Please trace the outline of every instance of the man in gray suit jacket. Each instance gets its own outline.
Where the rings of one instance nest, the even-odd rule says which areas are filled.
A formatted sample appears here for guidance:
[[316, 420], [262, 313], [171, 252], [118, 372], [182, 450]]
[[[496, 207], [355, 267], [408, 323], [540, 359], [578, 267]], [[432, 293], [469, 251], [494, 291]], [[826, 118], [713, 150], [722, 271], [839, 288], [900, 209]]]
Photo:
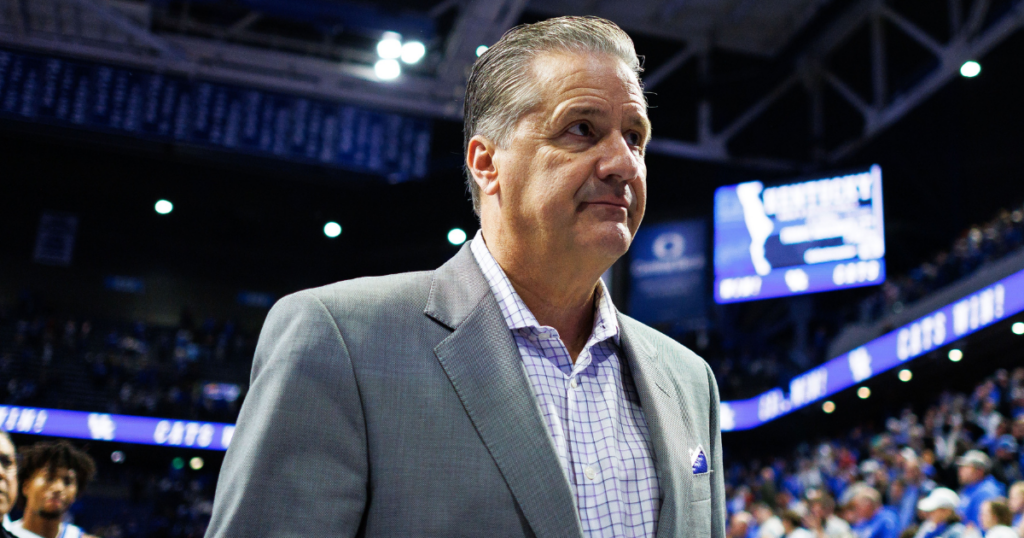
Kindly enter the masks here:
[[258, 343], [249, 391], [220, 474], [209, 537], [295, 536], [672, 536], [724, 538], [725, 518], [718, 389], [708, 364], [683, 346], [615, 310], [599, 277], [627, 250], [643, 216], [646, 199], [644, 150], [651, 133], [633, 43], [619, 27], [603, 19], [566, 17], [514, 28], [477, 60], [468, 85], [465, 107], [467, 180], [482, 231], [437, 271], [352, 280], [289, 295], [271, 309]]

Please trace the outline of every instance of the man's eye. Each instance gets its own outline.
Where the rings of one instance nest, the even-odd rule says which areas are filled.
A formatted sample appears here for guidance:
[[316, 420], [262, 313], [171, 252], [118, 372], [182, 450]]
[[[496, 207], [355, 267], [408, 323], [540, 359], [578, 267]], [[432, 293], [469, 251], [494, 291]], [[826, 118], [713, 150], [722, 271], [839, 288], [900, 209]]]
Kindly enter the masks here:
[[584, 123], [579, 123], [569, 128], [568, 132], [580, 136], [589, 136], [592, 134], [592, 130], [588, 124]]
[[630, 132], [626, 134], [627, 143], [633, 146], [637, 146], [641, 145], [642, 141], [642, 137], [637, 133], [633, 132]]

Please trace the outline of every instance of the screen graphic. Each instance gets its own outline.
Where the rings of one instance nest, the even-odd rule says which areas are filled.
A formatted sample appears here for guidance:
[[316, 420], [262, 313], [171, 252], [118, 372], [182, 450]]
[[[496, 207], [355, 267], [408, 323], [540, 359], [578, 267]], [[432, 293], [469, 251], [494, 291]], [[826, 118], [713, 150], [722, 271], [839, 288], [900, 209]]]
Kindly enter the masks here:
[[881, 168], [875, 164], [865, 171], [847, 175], [767, 187], [758, 180], [716, 189], [714, 213], [715, 225], [714, 235], [715, 301], [720, 304], [878, 284], [885, 281], [884, 243]]
[[631, 281], [629, 307], [630, 315], [647, 324], [682, 323], [702, 319], [705, 313], [705, 278], [706, 256], [705, 222], [701, 220], [690, 220], [641, 227], [636, 234], [630, 252], [630, 269]]

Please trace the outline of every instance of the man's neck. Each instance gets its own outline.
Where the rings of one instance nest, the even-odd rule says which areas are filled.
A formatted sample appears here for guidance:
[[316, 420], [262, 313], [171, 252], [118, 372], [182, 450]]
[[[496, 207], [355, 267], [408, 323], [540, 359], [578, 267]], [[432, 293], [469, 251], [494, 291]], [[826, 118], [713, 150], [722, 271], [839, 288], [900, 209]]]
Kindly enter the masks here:
[[26, 510], [23, 520], [23, 528], [44, 538], [55, 538], [59, 535], [61, 519], [55, 519], [45, 518], [41, 516], [35, 511]]
[[552, 327], [557, 331], [574, 364], [590, 337], [593, 329], [597, 282], [604, 270], [598, 267], [588, 268], [584, 260], [569, 260], [567, 256], [554, 256], [547, 253], [517, 251], [513, 246], [490, 240], [485, 232], [485, 238], [489, 251], [505, 273], [517, 293], [533, 314], [540, 325]]

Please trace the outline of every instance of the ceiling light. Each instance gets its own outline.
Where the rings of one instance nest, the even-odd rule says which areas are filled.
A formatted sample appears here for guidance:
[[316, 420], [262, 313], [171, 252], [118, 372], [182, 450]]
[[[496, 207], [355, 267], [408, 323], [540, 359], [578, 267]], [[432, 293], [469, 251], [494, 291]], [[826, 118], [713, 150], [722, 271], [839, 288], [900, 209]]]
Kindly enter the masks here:
[[400, 65], [397, 60], [391, 59], [382, 59], [375, 63], [374, 70], [377, 77], [382, 80], [392, 80], [398, 77], [401, 73]]
[[1024, 335], [1024, 322], [1015, 322], [1011, 327], [1012, 332], [1017, 335]]
[[380, 58], [385, 59], [398, 59], [402, 54], [402, 50], [401, 35], [394, 32], [385, 32], [382, 38], [377, 45], [377, 52]]
[[836, 407], [833, 401], [825, 401], [822, 406], [822, 410], [827, 414], [830, 414], [834, 412]]
[[190, 461], [190, 467], [194, 470], [201, 470], [204, 465], [204, 460], [200, 457], [193, 457]]
[[959, 362], [963, 358], [963, 354], [961, 350], [953, 348], [948, 353], [948, 357], [950, 361], [955, 362]]
[[402, 45], [401, 52], [401, 61], [407, 64], [414, 64], [419, 62], [425, 55], [425, 48], [424, 44], [418, 41], [410, 41]]
[[154, 207], [155, 211], [159, 214], [164, 215], [168, 214], [173, 211], [173, 205], [169, 200], [162, 199], [157, 201]]
[[971, 78], [975, 77], [980, 74], [981, 68], [980, 64], [974, 60], [965, 62], [961, 67], [960, 70], [961, 75], [967, 78]]
[[448, 233], [447, 237], [449, 242], [453, 245], [460, 245], [464, 243], [467, 239], [467, 235], [465, 231], [459, 228], [452, 228]]
[[326, 236], [330, 238], [335, 238], [339, 236], [342, 232], [342, 227], [337, 223], [332, 221], [325, 224], [323, 231]]
[[489, 47], [485, 45], [481, 45], [477, 47], [475, 52], [477, 57], [481, 56], [487, 51]]
[[870, 397], [872, 391], [867, 387], [862, 385], [857, 391], [857, 396], [862, 399], [866, 399]]
[[908, 369], [903, 369], [898, 373], [898, 377], [901, 381], [905, 382], [909, 382], [913, 377], [912, 372]]

